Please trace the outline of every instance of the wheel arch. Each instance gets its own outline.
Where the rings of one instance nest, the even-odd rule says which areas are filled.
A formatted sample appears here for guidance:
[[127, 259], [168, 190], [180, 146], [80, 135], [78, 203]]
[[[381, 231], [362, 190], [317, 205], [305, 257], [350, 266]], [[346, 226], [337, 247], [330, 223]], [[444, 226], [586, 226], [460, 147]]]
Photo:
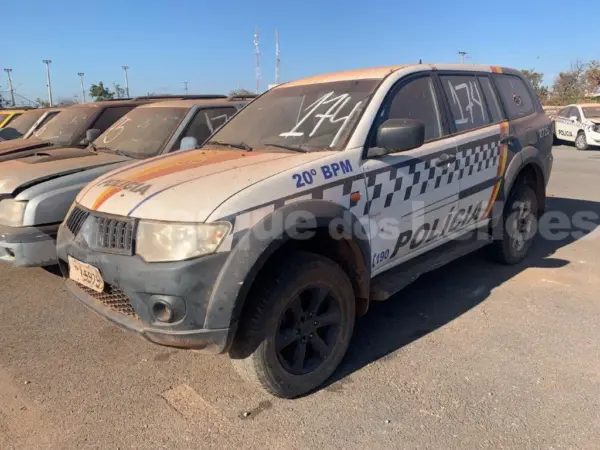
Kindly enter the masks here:
[[509, 167], [505, 181], [504, 192], [504, 199], [506, 200], [515, 186], [522, 182], [530, 184], [533, 188], [539, 201], [538, 206], [538, 217], [545, 211], [546, 189], [546, 179], [542, 165], [538, 162], [541, 157], [539, 150], [532, 147], [527, 147], [522, 150], [520, 164], [517, 166]]
[[[285, 256], [286, 251], [293, 248], [306, 250], [329, 257], [340, 264], [351, 280], [357, 301], [357, 312], [366, 312], [370, 285], [370, 269], [371, 251], [367, 232], [356, 216], [351, 211], [336, 203], [320, 200], [307, 200], [293, 203], [278, 209], [261, 220], [241, 238], [232, 251], [215, 284], [207, 309], [205, 328], [225, 328], [237, 322], [241, 316], [248, 297], [258, 279], [268, 271], [270, 263], [276, 263], [277, 258]], [[281, 228], [260, 237], [260, 230], [274, 230], [275, 224], [282, 224]], [[300, 231], [296, 226], [300, 217], [311, 217], [304, 222]], [[337, 239], [332, 236], [328, 229], [334, 220]]]

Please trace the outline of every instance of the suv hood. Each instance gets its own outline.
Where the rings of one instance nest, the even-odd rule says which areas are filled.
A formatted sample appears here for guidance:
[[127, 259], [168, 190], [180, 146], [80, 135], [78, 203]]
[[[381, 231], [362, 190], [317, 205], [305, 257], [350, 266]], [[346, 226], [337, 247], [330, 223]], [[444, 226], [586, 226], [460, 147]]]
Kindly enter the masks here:
[[15, 140], [0, 141], [0, 162], [15, 158], [17, 158], [30, 155], [41, 149], [53, 147], [52, 143], [35, 139], [13, 139]]
[[201, 149], [172, 154], [111, 171], [88, 184], [78, 195], [77, 202], [87, 208], [101, 212], [144, 219], [189, 222], [204, 222], [217, 207], [234, 194], [260, 181], [289, 169], [327, 156], [334, 152], [296, 153], [280, 152], [246, 152], [235, 150], [224, 150], [220, 147], [205, 147]]
[[12, 194], [19, 189], [42, 181], [93, 168], [130, 160], [129, 158], [109, 153], [93, 153], [88, 150], [73, 148], [60, 148], [56, 149], [38, 149], [30, 154], [16, 159], [0, 162], [0, 194]]

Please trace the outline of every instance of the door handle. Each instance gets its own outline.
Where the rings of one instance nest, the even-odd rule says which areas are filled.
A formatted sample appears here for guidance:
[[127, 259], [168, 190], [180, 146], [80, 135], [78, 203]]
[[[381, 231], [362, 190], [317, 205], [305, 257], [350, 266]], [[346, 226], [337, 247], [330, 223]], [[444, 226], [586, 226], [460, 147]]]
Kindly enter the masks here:
[[510, 134], [502, 137], [501, 136], [500, 143], [501, 144], [508, 144], [515, 140], [516, 140], [516, 136], [511, 134]]
[[435, 164], [437, 166], [441, 166], [449, 164], [454, 161], [456, 160], [456, 156], [453, 154], [448, 154], [444, 153], [440, 155]]

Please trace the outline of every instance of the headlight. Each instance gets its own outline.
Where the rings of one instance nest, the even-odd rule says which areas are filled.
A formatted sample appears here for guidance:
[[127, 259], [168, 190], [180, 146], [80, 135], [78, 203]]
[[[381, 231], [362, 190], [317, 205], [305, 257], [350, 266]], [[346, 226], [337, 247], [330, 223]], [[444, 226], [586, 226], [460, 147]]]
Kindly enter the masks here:
[[18, 201], [11, 199], [0, 200], [0, 224], [14, 227], [18, 227], [22, 226], [24, 213], [27, 203], [26, 201]]
[[220, 244], [231, 230], [231, 224], [224, 222], [205, 224], [176, 223], [140, 221], [138, 227], [136, 245], [136, 253], [146, 261], [153, 262], [179, 261], [208, 254], [215, 252]]
[[600, 132], [600, 124], [597, 124], [592, 126], [592, 130], [595, 132]]

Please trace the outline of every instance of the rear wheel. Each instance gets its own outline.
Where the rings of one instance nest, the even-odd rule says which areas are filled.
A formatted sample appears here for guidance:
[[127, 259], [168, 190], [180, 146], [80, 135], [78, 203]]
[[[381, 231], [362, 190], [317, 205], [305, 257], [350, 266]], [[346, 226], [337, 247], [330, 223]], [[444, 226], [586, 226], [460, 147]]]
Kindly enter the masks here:
[[575, 141], [575, 145], [577, 149], [583, 151], [588, 149], [589, 148], [586, 137], [585, 133], [582, 131], [580, 131], [577, 136]]
[[355, 300], [352, 285], [346, 274], [335, 262], [319, 255], [302, 252], [293, 252], [286, 258], [287, 262], [271, 272], [254, 291], [229, 354], [236, 370], [245, 380], [257, 385], [278, 397], [293, 398], [315, 389], [331, 376], [345, 355], [353, 331], [355, 316]]
[[490, 247], [491, 255], [499, 262], [510, 265], [515, 264], [523, 260], [526, 256], [531, 246], [537, 230], [538, 203], [538, 199], [536, 194], [532, 187], [526, 184], [521, 184], [513, 188], [503, 212], [502, 223], [502, 234], [501, 239], [495, 240]]

